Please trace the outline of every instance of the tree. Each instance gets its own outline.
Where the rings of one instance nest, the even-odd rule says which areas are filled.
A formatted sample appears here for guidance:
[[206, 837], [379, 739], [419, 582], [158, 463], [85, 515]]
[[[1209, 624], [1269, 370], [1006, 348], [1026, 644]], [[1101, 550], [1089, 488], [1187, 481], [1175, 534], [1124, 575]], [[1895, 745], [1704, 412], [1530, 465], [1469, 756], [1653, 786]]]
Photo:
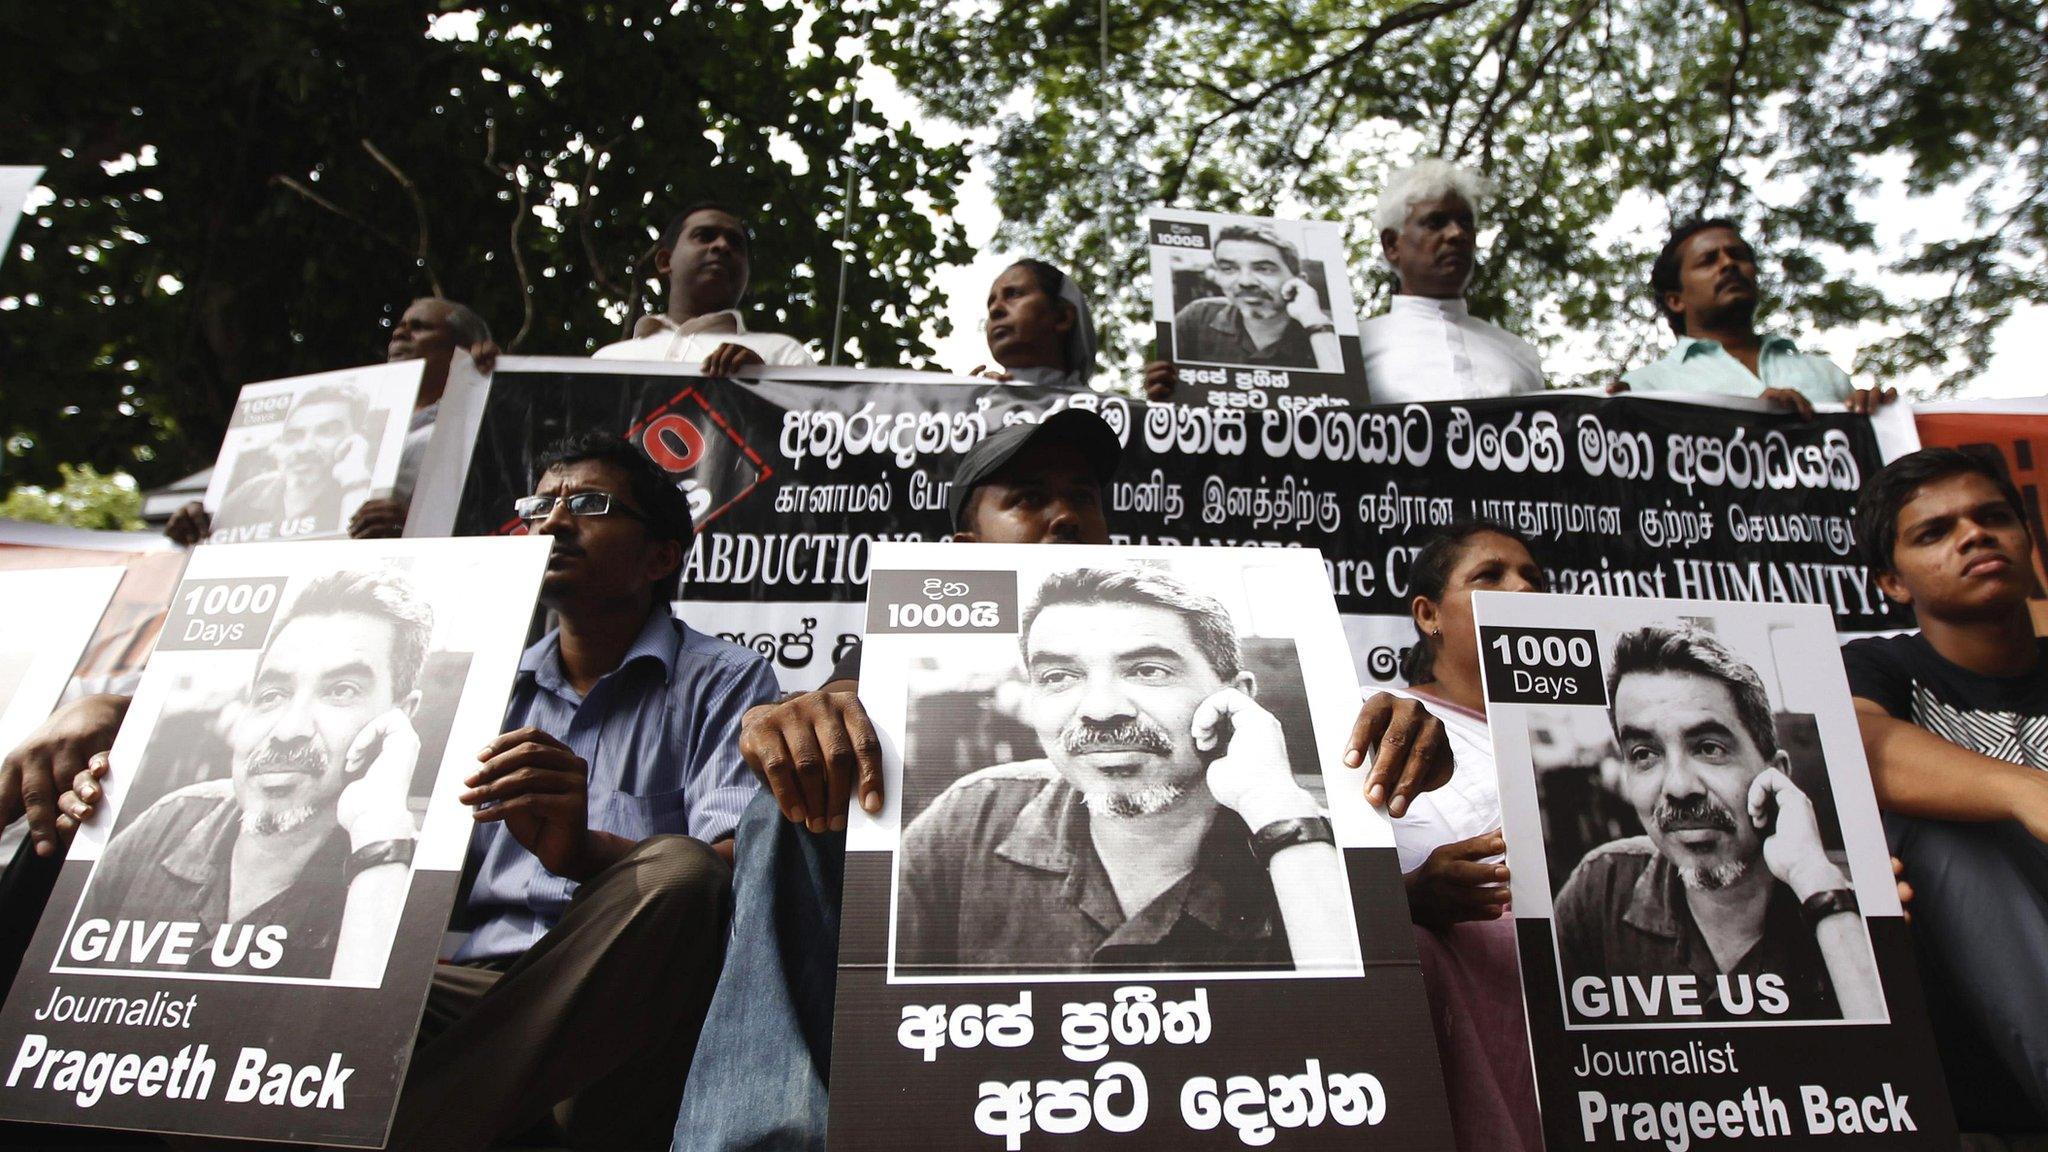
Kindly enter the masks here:
[[[389, 323], [412, 297], [439, 292], [478, 307], [509, 351], [581, 354], [620, 335], [652, 302], [651, 240], [677, 206], [713, 198], [750, 212], [757, 230], [748, 320], [824, 342], [843, 303], [843, 349], [867, 364], [906, 365], [926, 354], [915, 318], [935, 310], [930, 274], [965, 251], [949, 215], [966, 160], [962, 149], [927, 145], [853, 98], [859, 27], [834, 9], [693, 0], [671, 15], [671, 0], [565, 4], [497, 0], [477, 12], [475, 39], [429, 37], [436, 0], [345, 7], [274, 0], [203, 0], [172, 6], [119, 0], [82, 22], [47, 4], [13, 12], [0, 47], [0, 131], [12, 158], [44, 163], [55, 200], [24, 220], [0, 273], [0, 423], [7, 480], [48, 480], [60, 460], [127, 468], [151, 484], [209, 462], [241, 384], [380, 360]], [[839, 295], [841, 199], [851, 173], [856, 204], [843, 302]]]
[[59, 464], [60, 484], [54, 491], [34, 485], [18, 485], [0, 501], [0, 519], [64, 525], [95, 530], [135, 530], [143, 527], [141, 494], [133, 478], [123, 473], [103, 475], [89, 465], [77, 467]]
[[[885, 0], [878, 55], [932, 113], [998, 128], [991, 158], [1006, 244], [1070, 263], [1133, 333], [1148, 332], [1136, 212], [1146, 204], [1345, 219], [1368, 311], [1388, 288], [1368, 218], [1386, 174], [1416, 157], [1441, 154], [1483, 170], [1498, 190], [1486, 220], [1495, 231], [1472, 296], [1475, 309], [1523, 332], [1596, 332], [1603, 380], [1667, 345], [1646, 289], [1647, 267], [1671, 224], [1705, 212], [1740, 217], [1772, 267], [1772, 323], [1798, 331], [1867, 321], [1914, 326], [1862, 355], [1858, 371], [1887, 380], [1925, 366], [1955, 384], [1985, 361], [1990, 333], [2014, 300], [2042, 294], [2042, 8], [2010, 0], [1947, 0], [1944, 13], [1918, 18], [1905, 0], [1300, 0], [1251, 6], [1215, 0], [1077, 0], [1047, 5], [958, 6], [941, 0]], [[1963, 290], [1905, 299], [1840, 258], [1873, 243], [1856, 205], [1873, 184], [1860, 161], [1896, 149], [1912, 157], [1920, 189], [1995, 173], [2020, 194], [1987, 196], [1973, 237], [1908, 253], [1894, 272], [1955, 271]], [[1921, 316], [1941, 316], [1941, 326], [1919, 334]]]

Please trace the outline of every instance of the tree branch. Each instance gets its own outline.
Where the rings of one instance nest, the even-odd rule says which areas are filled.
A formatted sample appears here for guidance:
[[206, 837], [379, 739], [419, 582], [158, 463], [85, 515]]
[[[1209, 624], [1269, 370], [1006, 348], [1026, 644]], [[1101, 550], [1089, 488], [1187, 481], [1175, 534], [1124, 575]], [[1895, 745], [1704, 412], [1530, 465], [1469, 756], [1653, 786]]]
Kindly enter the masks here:
[[1388, 34], [1451, 14], [1470, 6], [1478, 0], [1427, 0], [1395, 12], [1375, 26], [1355, 43], [1315, 65], [1274, 81], [1253, 94], [1232, 99], [1222, 108], [1196, 125], [1189, 137], [1187, 146], [1162, 184], [1162, 199], [1169, 203], [1176, 197], [1209, 133], [1226, 120], [1252, 110], [1277, 94], [1299, 87], [1368, 53]]
[[485, 167], [513, 184], [516, 191], [516, 207], [509, 231], [510, 255], [519, 285], [522, 308], [522, 324], [505, 347], [508, 352], [517, 352], [533, 327], [535, 316], [531, 277], [520, 243], [520, 234], [528, 209], [528, 190], [518, 178], [515, 166], [496, 163], [496, 121], [487, 121]]
[[1736, 55], [1731, 63], [1724, 89], [1724, 101], [1726, 124], [1711, 167], [1709, 190], [1723, 182], [1723, 168], [1739, 125], [1739, 112], [1738, 103], [1740, 76], [1751, 50], [1753, 37], [1753, 28], [1748, 0], [1727, 0], [1735, 9], [1738, 20], [1738, 39]]
[[397, 181], [410, 199], [417, 223], [418, 235], [416, 259], [420, 268], [424, 270], [433, 296], [445, 299], [445, 292], [432, 264], [428, 218], [425, 205], [414, 182], [367, 138], [358, 141], [369, 156]]
[[286, 188], [311, 203], [358, 226], [374, 238], [400, 252], [408, 251], [404, 244], [367, 220], [323, 197], [301, 182], [289, 175], [277, 174], [270, 178], [271, 185]]

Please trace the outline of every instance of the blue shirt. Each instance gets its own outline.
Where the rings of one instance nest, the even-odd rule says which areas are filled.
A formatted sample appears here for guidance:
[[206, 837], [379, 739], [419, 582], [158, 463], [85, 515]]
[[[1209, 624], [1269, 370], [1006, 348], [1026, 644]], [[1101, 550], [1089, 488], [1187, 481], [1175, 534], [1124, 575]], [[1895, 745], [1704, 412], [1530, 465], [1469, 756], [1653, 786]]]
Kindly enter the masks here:
[[[777, 682], [766, 660], [748, 650], [691, 629], [670, 615], [665, 604], [651, 615], [620, 664], [580, 696], [568, 681], [560, 663], [559, 632], [551, 632], [523, 653], [503, 728], [537, 727], [561, 740], [589, 765], [588, 816], [590, 827], [636, 841], [663, 833], [685, 833], [707, 843], [731, 834], [758, 785], [737, 751], [741, 719], [747, 708], [779, 698]], [[467, 905], [477, 925], [456, 955], [457, 961], [515, 956], [536, 943], [565, 913], [578, 885], [547, 870], [500, 823], [478, 825], [469, 849], [477, 871]]]
[[1769, 388], [1787, 388], [1803, 394], [1808, 400], [1819, 403], [1845, 402], [1855, 389], [1848, 375], [1825, 357], [1800, 352], [1788, 337], [1764, 336], [1759, 353], [1757, 373], [1753, 373], [1715, 341], [1680, 336], [1677, 346], [1667, 356], [1629, 371], [1623, 378], [1632, 391], [1710, 393], [1756, 397]]

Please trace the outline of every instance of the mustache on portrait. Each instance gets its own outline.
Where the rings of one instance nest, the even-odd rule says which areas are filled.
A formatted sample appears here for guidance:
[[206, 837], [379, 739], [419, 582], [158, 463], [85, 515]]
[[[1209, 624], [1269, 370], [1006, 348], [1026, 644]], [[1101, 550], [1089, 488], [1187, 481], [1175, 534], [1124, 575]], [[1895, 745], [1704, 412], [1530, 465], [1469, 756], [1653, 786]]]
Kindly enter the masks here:
[[1171, 741], [1163, 731], [1139, 718], [1132, 717], [1105, 724], [1077, 717], [1061, 730], [1059, 738], [1062, 749], [1069, 754], [1079, 754], [1102, 748], [1133, 749], [1162, 755], [1171, 751]]
[[1703, 793], [1675, 800], [1668, 796], [1661, 798], [1652, 813], [1652, 818], [1662, 831], [1710, 830], [1731, 833], [1736, 832], [1736, 824], [1732, 814]]
[[287, 770], [318, 773], [327, 767], [326, 749], [316, 740], [282, 741], [273, 739], [265, 743], [249, 760], [248, 767], [251, 772], [282, 768]]

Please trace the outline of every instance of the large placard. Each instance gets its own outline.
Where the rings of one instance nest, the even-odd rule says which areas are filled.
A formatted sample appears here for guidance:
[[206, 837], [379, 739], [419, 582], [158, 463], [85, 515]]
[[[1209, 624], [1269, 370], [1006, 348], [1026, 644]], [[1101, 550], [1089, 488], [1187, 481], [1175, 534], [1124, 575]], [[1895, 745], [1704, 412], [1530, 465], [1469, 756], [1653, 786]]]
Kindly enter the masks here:
[[894, 544], [874, 548], [860, 695], [883, 745], [886, 807], [875, 816], [853, 809], [847, 839], [828, 1145], [834, 1149], [1027, 1148], [1449, 1148], [1448, 1117], [1389, 822], [1364, 801], [1365, 770], [1342, 763], [1359, 696], [1320, 562], [1307, 550]]
[[1820, 607], [1481, 592], [1473, 596], [1499, 780], [1527, 1014], [1546, 1140], [1551, 1149], [1653, 1146], [1952, 1149], [1957, 1140], [1831, 619]]
[[541, 539], [270, 544], [195, 549], [113, 749], [99, 812], [79, 829], [0, 1019], [0, 1117], [34, 1121], [366, 1147], [382, 1146], [474, 823], [457, 798], [476, 749], [498, 732], [521, 647], [520, 621], [530, 615], [549, 547]]
[[1267, 218], [1154, 207], [1144, 215], [1151, 270], [1158, 358], [1174, 363], [1181, 386], [1175, 397], [1183, 402], [1257, 410], [1362, 405], [1367, 397], [1356, 310], [1351, 296], [1342, 226], [1334, 222]]
[[345, 538], [350, 517], [367, 499], [391, 496], [423, 368], [422, 361], [408, 361], [245, 385], [241, 390], [208, 485], [205, 504], [211, 515], [210, 544]]
[[989, 432], [1072, 406], [1097, 409], [1126, 445], [1121, 468], [1105, 494], [1113, 542], [1306, 547], [1320, 548], [1361, 681], [1389, 683], [1415, 631], [1408, 615], [1410, 561], [1428, 532], [1464, 515], [1494, 517], [1527, 535], [1557, 590], [1824, 603], [1846, 633], [1899, 629], [1910, 620], [1882, 597], [1855, 551], [1852, 518], [1858, 490], [1883, 460], [1872, 420], [1836, 412], [1806, 420], [1743, 406], [1578, 394], [1283, 413], [1166, 405], [1013, 386], [961, 384], [919, 373], [773, 368], [755, 383], [702, 378], [669, 365], [505, 358], [489, 383], [451, 389], [440, 424], [474, 450], [415, 498], [416, 522], [443, 505], [430, 530], [480, 534], [521, 531], [510, 501], [530, 492], [538, 453], [563, 434], [603, 429], [635, 438], [690, 496], [700, 528], [685, 574], [684, 617], [770, 658], [786, 688], [814, 688], [858, 637], [871, 547], [880, 540], [942, 540], [950, 531], [944, 500], [961, 454]]

